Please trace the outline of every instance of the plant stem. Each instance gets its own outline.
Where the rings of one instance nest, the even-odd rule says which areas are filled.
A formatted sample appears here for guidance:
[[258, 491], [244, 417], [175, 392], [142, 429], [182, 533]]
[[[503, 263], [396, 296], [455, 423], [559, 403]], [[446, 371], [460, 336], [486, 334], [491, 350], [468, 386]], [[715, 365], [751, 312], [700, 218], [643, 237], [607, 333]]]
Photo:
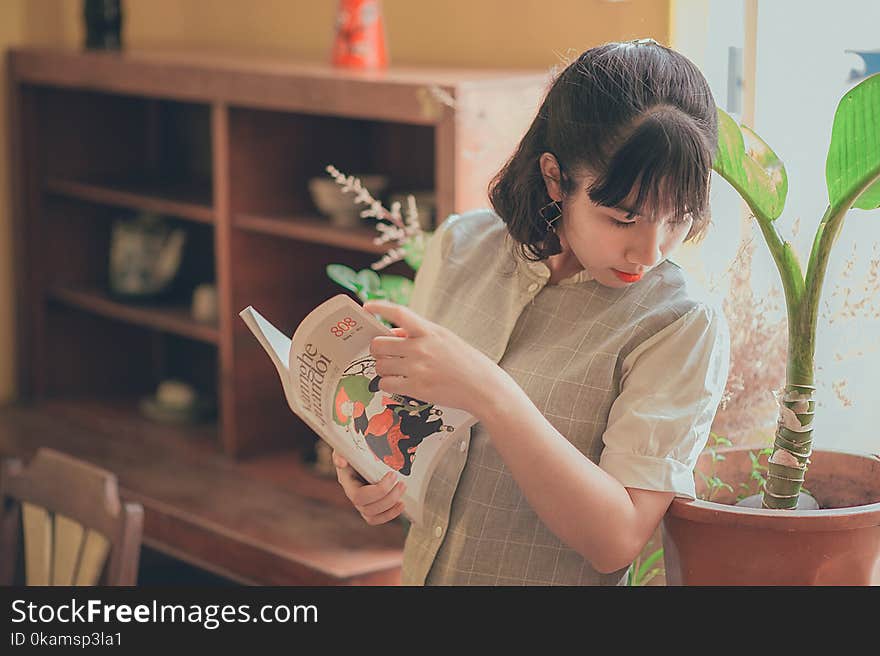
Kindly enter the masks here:
[[[803, 285], [802, 295], [797, 305], [789, 305], [789, 343], [785, 395], [781, 402], [781, 417], [775, 440], [763, 496], [763, 506], [769, 508], [792, 509], [797, 507], [797, 500], [802, 488], [802, 480], [812, 452], [812, 426], [814, 422], [814, 367], [817, 325], [822, 290], [831, 250], [839, 235], [847, 212], [861, 195], [880, 179], [880, 170], [874, 175], [868, 176], [864, 183], [834, 205], [828, 206], [817, 229]], [[781, 425], [787, 408], [796, 414], [800, 425], [795, 424], [797, 431], [788, 430]]]
[[[786, 388], [783, 403], [790, 408], [801, 403], [784, 400], [791, 396], [799, 397], [804, 388], [794, 388], [793, 384], [808, 386], [813, 385], [813, 357], [814, 339], [802, 340], [801, 318], [806, 286], [803, 272], [790, 243], [784, 241], [777, 232], [772, 221], [750, 204], [781, 277], [785, 296], [788, 322], [788, 352], [786, 372]], [[796, 506], [799, 490], [791, 497], [790, 469], [772, 463], [772, 455], [762, 496], [762, 506], [769, 508], [792, 508]], [[782, 434], [783, 429], [780, 423], [775, 437], [774, 450], [786, 451], [785, 461], [805, 469], [811, 447], [811, 431], [805, 434], [807, 447], [800, 441], [792, 447]], [[815, 403], [810, 400], [808, 406], [811, 412]]]
[[801, 311], [799, 331], [810, 340], [808, 346], [813, 353], [817, 325], [819, 304], [826, 271], [831, 250], [841, 230], [847, 213], [862, 194], [880, 180], [880, 166], [873, 175], [868, 176], [862, 185], [856, 188], [847, 196], [839, 200], [835, 206], [829, 205], [824, 214], [817, 230], [807, 268], [805, 285], [806, 293], [804, 306]]
[[785, 296], [789, 330], [789, 362], [791, 362], [792, 326], [797, 324], [797, 317], [804, 294], [804, 276], [790, 243], [784, 241], [776, 230], [773, 222], [753, 206], [749, 204], [761, 230], [781, 277]]

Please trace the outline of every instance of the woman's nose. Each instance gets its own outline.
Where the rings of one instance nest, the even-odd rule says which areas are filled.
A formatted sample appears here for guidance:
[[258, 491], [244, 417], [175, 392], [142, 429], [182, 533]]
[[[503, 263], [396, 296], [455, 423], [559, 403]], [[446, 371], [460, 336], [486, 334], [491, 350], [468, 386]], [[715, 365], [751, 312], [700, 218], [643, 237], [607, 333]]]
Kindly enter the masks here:
[[661, 247], [664, 237], [664, 229], [662, 225], [654, 224], [643, 224], [638, 232], [630, 246], [627, 255], [627, 259], [634, 264], [638, 264], [647, 267], [653, 267], [661, 261], [662, 257], [662, 252]]

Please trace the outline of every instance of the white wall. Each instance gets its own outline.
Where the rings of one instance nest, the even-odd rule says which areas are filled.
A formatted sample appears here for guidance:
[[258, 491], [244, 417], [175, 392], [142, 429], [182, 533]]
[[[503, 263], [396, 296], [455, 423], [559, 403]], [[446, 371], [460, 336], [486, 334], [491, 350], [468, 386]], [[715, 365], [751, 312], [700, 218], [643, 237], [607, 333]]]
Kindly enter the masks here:
[[[728, 72], [728, 51], [730, 47], [742, 48], [744, 39], [743, 0], [676, 0], [671, 7], [671, 45], [694, 62], [700, 68], [710, 85], [716, 104], [729, 111], [727, 104]], [[705, 284], [706, 288], [715, 289], [721, 283], [720, 276], [729, 267], [736, 255], [739, 239], [742, 206], [739, 196], [722, 178], [713, 173], [711, 199], [713, 222], [703, 241], [697, 246], [685, 246], [675, 259]]]
[[[789, 179], [789, 195], [784, 213], [777, 222], [780, 233], [793, 243], [805, 266], [818, 222], [827, 204], [824, 170], [834, 111], [841, 96], [851, 87], [850, 70], [861, 67], [861, 59], [845, 50], [880, 50], [880, 0], [841, 0], [818, 2], [795, 0], [758, 0], [755, 128], [785, 162]], [[872, 297], [871, 290], [880, 287], [880, 210], [869, 212], [855, 210], [850, 213], [830, 259], [823, 296], [829, 306], [818, 328], [817, 379], [819, 408], [814, 436], [817, 447], [880, 453], [880, 289]], [[718, 105], [727, 108], [728, 47], [744, 45], [744, 0], [676, 0], [672, 7], [672, 45], [694, 60], [709, 80]], [[713, 180], [713, 225], [701, 247], [684, 252], [681, 263], [709, 286], [724, 285], [723, 274], [734, 260], [740, 237], [739, 199], [726, 182], [716, 176]], [[757, 243], [751, 283], [759, 295], [781, 287], [778, 272], [756, 226], [751, 230]], [[856, 319], [831, 318], [842, 309], [842, 291], [833, 297], [836, 283], [852, 287], [851, 302], [865, 297], [864, 285], [873, 271], [867, 295], [873, 299]], [[797, 236], [793, 232], [797, 218], [801, 218]], [[834, 389], [844, 383], [840, 394]]]
[[[805, 265], [815, 232], [828, 201], [824, 173], [834, 111], [841, 96], [856, 83], [848, 79], [851, 69], [860, 67], [861, 59], [844, 50], [880, 50], [880, 2], [876, 0], [836, 0], [832, 2], [804, 2], [796, 0], [760, 0], [758, 7], [758, 35], [756, 95], [756, 129], [786, 163], [789, 180], [789, 198], [780, 221], [780, 232], [790, 238], [795, 219], [800, 217], [800, 233], [792, 240]], [[817, 383], [820, 405], [816, 418], [815, 445], [826, 448], [880, 452], [880, 386], [880, 318], [880, 292], [867, 310], [868, 317], [819, 321], [817, 351]], [[842, 296], [832, 297], [836, 282], [852, 286], [853, 301], [864, 296], [863, 288], [873, 260], [876, 277], [880, 250], [880, 211], [851, 210], [830, 258], [822, 299], [829, 302], [832, 315], [840, 309]], [[776, 274], [765, 248], [756, 260], [767, 279]], [[846, 380], [844, 395], [852, 405], [846, 408], [831, 386]], [[853, 261], [848, 278], [841, 278], [848, 261]]]

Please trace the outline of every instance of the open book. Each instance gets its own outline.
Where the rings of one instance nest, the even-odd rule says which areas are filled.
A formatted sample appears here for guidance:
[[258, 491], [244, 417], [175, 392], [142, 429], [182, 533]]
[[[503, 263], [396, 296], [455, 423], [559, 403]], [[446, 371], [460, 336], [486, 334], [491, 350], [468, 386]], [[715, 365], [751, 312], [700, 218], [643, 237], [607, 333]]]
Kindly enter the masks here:
[[309, 313], [296, 329], [291, 340], [250, 306], [239, 313], [275, 364], [289, 407], [325, 441], [348, 460], [354, 469], [369, 482], [375, 483], [393, 469], [407, 485], [403, 498], [405, 515], [414, 523], [422, 524], [424, 498], [432, 473], [448, 448], [462, 441], [475, 418], [466, 412], [379, 390], [374, 358], [369, 355], [370, 342], [376, 336], [392, 334], [390, 330], [349, 296], [340, 294], [326, 301]]

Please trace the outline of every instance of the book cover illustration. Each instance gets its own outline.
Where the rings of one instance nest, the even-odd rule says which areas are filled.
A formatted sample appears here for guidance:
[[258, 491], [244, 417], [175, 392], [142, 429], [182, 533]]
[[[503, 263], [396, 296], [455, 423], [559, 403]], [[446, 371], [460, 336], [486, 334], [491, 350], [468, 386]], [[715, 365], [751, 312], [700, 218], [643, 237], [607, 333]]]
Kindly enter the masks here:
[[[443, 411], [431, 404], [406, 396], [381, 392], [378, 385], [380, 378], [375, 372], [375, 360], [369, 356], [352, 363], [344, 370], [334, 392], [333, 419], [337, 424], [355, 432], [366, 444], [375, 457], [402, 475], [409, 477], [418, 446], [429, 436], [455, 431], [454, 427], [443, 423]], [[361, 440], [353, 438], [357, 447]]]
[[421, 523], [425, 492], [432, 473], [450, 445], [467, 439], [475, 419], [464, 411], [439, 406], [410, 397], [381, 391], [378, 387], [380, 378], [375, 371], [375, 361], [369, 354], [370, 343], [374, 336], [391, 334], [390, 330], [348, 296], [340, 294], [319, 305], [303, 320], [290, 340], [250, 306], [239, 314], [270, 356], [277, 369], [289, 407], [323, 439], [346, 458], [360, 475], [370, 482], [376, 482], [392, 469], [408, 484], [403, 497], [405, 515], [415, 523]]

